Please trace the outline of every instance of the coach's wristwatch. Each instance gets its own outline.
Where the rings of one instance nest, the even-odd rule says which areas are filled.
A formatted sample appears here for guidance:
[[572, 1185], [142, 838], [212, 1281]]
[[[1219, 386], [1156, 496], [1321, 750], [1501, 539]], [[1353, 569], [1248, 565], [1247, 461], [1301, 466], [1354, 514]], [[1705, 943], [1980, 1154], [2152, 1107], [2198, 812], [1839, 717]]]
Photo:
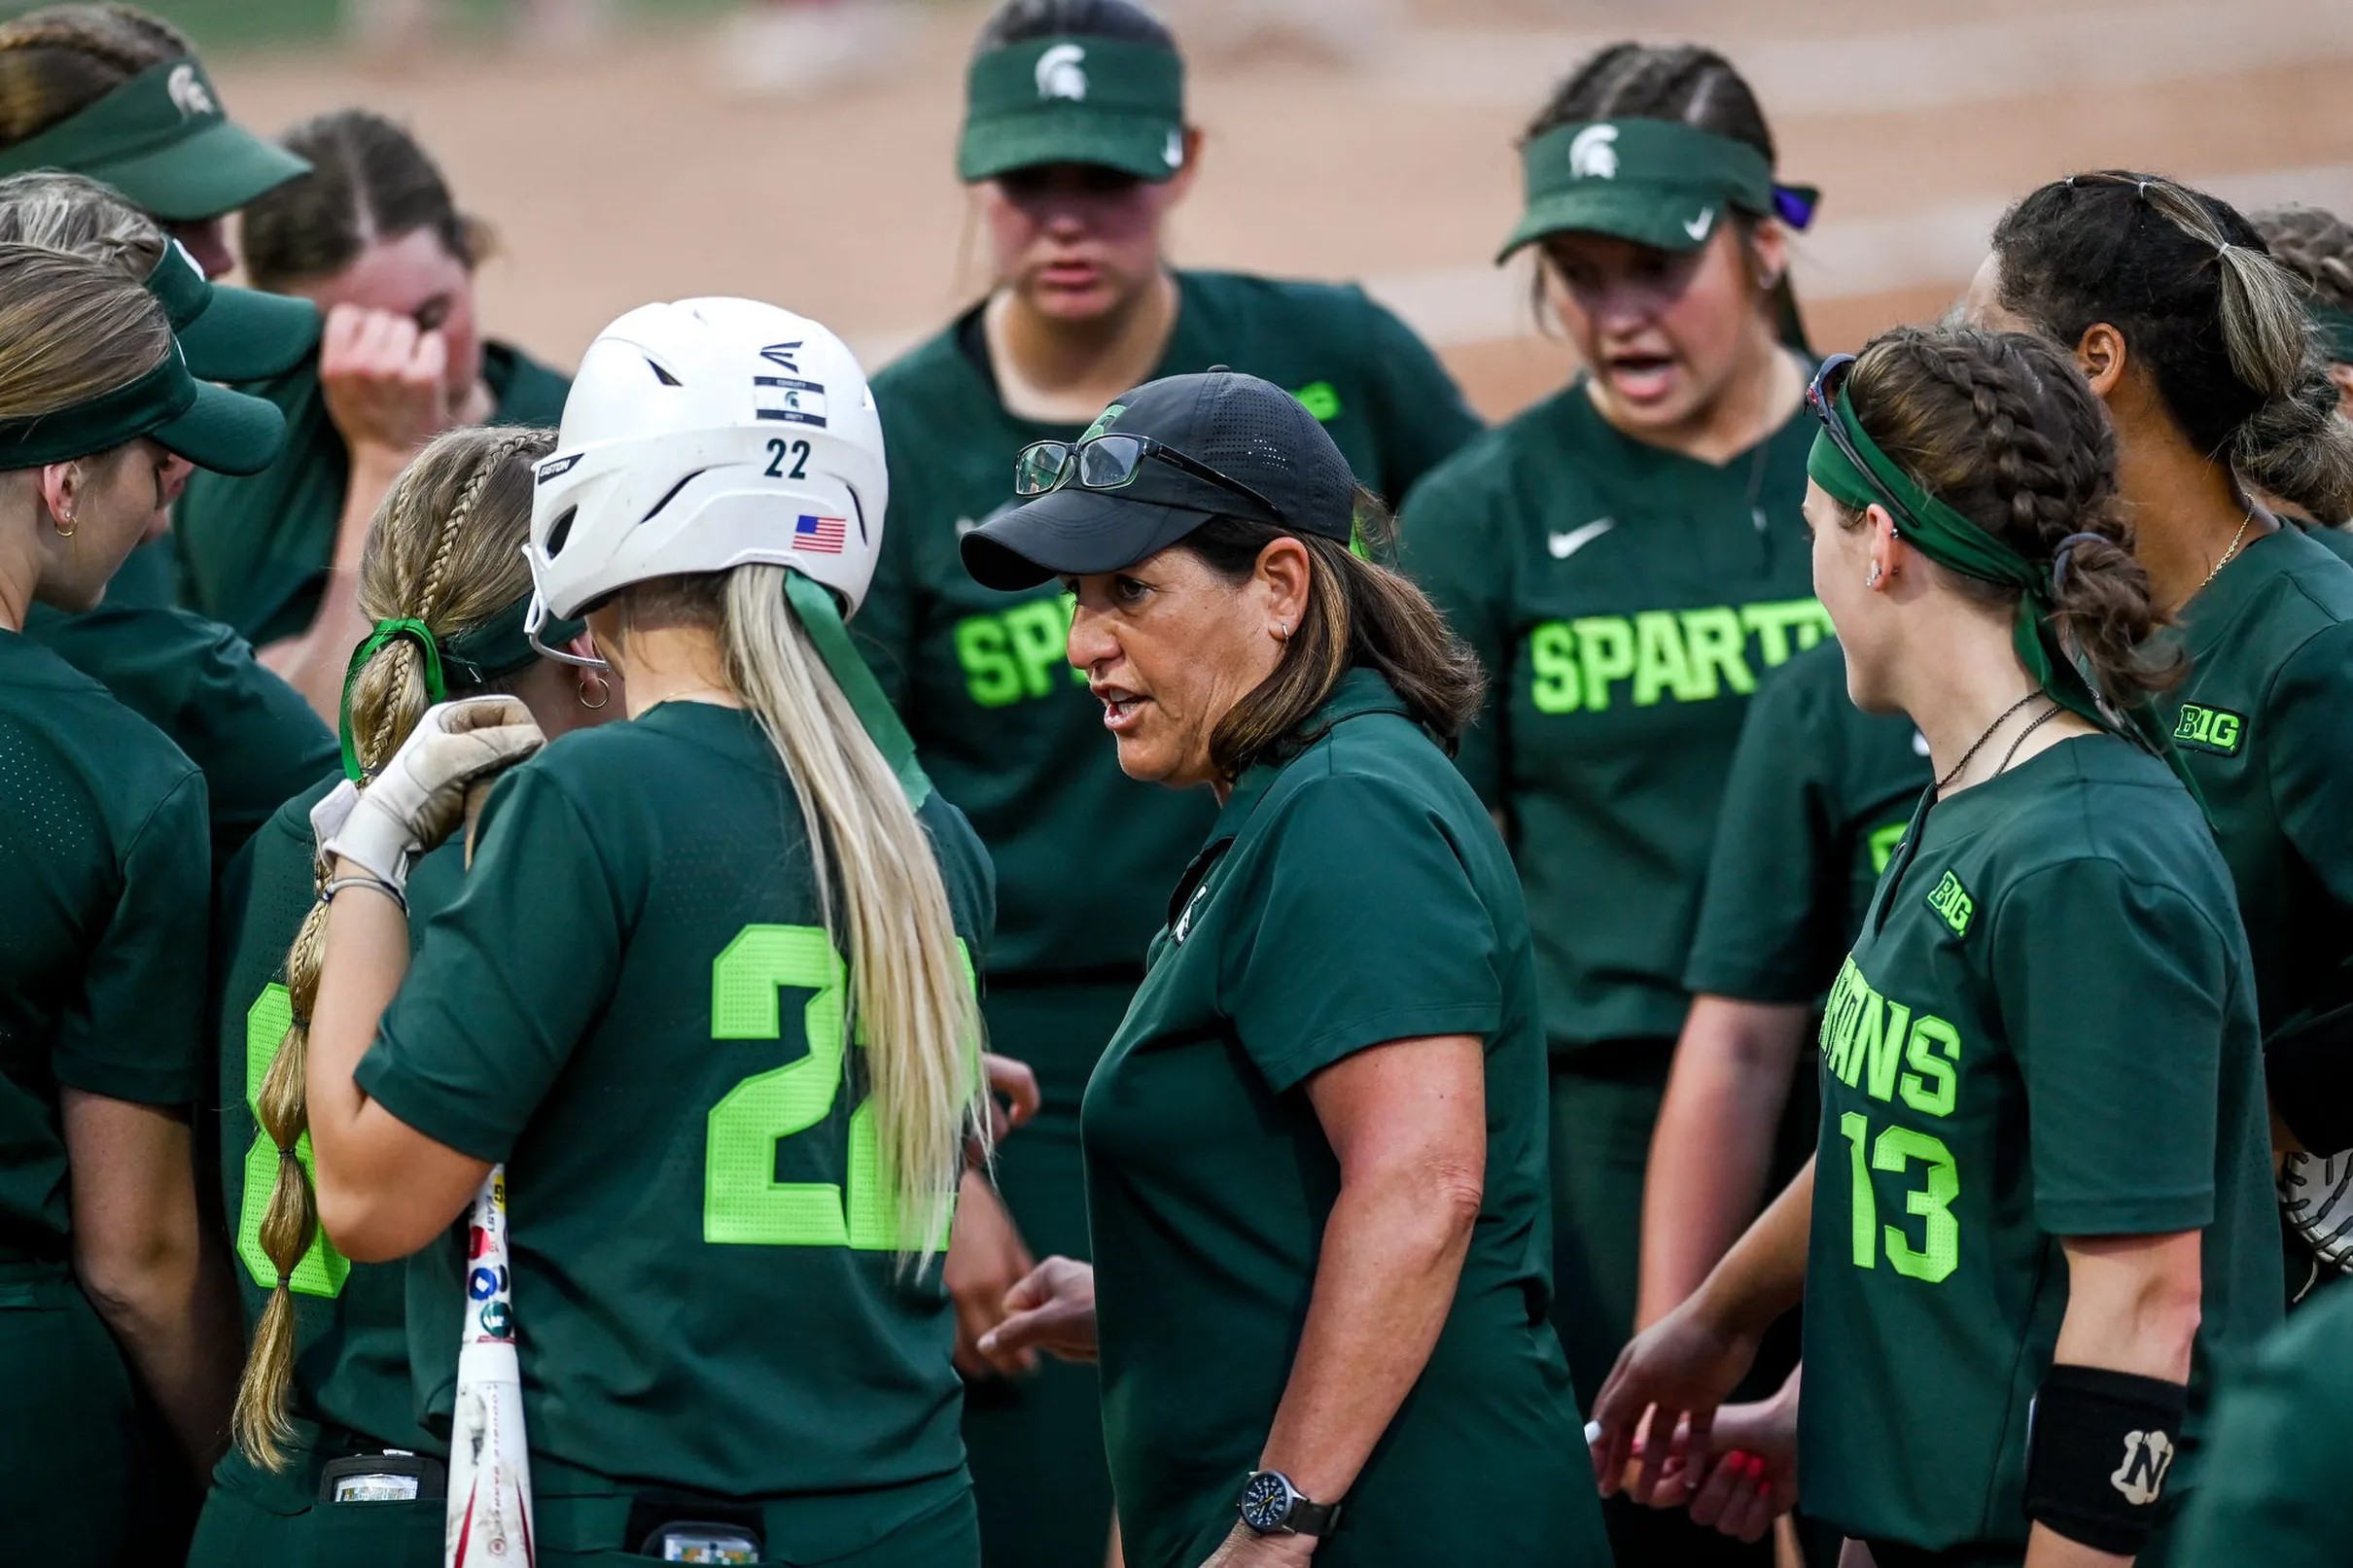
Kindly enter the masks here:
[[1341, 1511], [1340, 1504], [1317, 1504], [1304, 1497], [1283, 1474], [1272, 1470], [1253, 1473], [1246, 1481], [1236, 1506], [1243, 1523], [1256, 1534], [1295, 1534], [1316, 1537], [1325, 1536], [1336, 1526]]

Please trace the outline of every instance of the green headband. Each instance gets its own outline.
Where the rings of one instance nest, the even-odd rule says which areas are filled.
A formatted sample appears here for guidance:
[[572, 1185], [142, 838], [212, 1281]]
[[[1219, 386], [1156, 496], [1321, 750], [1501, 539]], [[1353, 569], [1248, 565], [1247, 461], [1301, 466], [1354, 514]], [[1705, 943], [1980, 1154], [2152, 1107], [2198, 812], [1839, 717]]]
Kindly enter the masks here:
[[193, 221], [232, 211], [266, 191], [309, 171], [307, 162], [229, 122], [199, 61], [184, 56], [159, 62], [138, 72], [80, 111], [20, 143], [0, 150], [0, 176], [46, 167], [82, 173], [112, 186], [141, 209], [164, 221]]
[[1525, 209], [1496, 261], [1549, 234], [1570, 230], [1601, 232], [1661, 250], [1691, 250], [1710, 237], [1726, 206], [1759, 217], [1779, 211], [1802, 227], [1817, 192], [1789, 187], [1789, 203], [1780, 202], [1769, 158], [1748, 144], [1681, 122], [1638, 118], [1565, 123], [1552, 127], [1522, 146]]
[[1855, 511], [1893, 501], [1901, 536], [1929, 559], [1961, 575], [2017, 589], [2021, 598], [2014, 625], [2014, 646], [2026, 672], [2052, 700], [2100, 728], [2135, 742], [2166, 760], [2202, 807], [2203, 797], [2146, 703], [2121, 713], [2105, 702], [2050, 628], [2058, 564], [2045, 570], [1928, 491], [1878, 447], [1855, 414], [1844, 384], [1833, 401], [1834, 415], [1869, 472], [1860, 470], [1825, 430], [1816, 435], [1808, 462], [1809, 476], [1829, 496]]
[[424, 678], [430, 703], [443, 702], [446, 691], [439, 649], [428, 625], [418, 618], [396, 618], [379, 621], [371, 633], [357, 645], [349, 663], [339, 704], [338, 728], [344, 776], [355, 784], [363, 782], [366, 774], [358, 759], [351, 720], [351, 694], [362, 670], [374, 654], [395, 641], [405, 638], [417, 644], [424, 661]]
[[2332, 305], [2316, 304], [2309, 309], [2309, 316], [2318, 331], [2324, 350], [2334, 364], [2353, 364], [2353, 311]]
[[150, 370], [131, 381], [76, 405], [25, 417], [0, 420], [0, 470], [24, 470], [99, 453], [160, 428], [187, 412], [197, 399], [197, 387], [175, 341], [174, 351]]
[[[421, 648], [428, 698], [437, 703], [446, 699], [452, 678], [460, 687], [476, 687], [529, 667], [541, 657], [524, 631], [532, 595], [527, 593], [496, 612], [445, 640], [437, 639], [423, 620], [411, 617], [382, 620], [356, 647], [348, 666], [339, 708], [338, 726], [345, 776], [357, 783], [362, 775], [351, 726], [351, 695], [361, 671], [377, 652], [400, 639], [410, 639]], [[584, 628], [583, 620], [551, 621], [542, 628], [543, 640], [558, 646], [577, 638]]]
[[1168, 181], [1184, 161], [1183, 65], [1171, 49], [1126, 40], [1080, 35], [1031, 40], [978, 54], [968, 68], [966, 113], [958, 150], [958, 176], [967, 184], [1028, 167], [1059, 162], [1105, 166], [1145, 181]]
[[913, 741], [849, 636], [838, 604], [830, 590], [795, 570], [786, 571], [788, 603], [820, 657], [899, 784], [911, 810], [921, 808], [933, 788], [918, 760]]

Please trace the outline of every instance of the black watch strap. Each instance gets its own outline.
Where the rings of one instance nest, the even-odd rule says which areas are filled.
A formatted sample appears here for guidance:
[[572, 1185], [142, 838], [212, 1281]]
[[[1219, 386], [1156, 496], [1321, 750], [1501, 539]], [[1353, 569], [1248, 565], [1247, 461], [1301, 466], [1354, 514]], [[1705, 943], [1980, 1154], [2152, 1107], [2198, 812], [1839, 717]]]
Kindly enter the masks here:
[[1237, 1507], [1244, 1525], [1259, 1534], [1293, 1534], [1315, 1537], [1326, 1536], [1336, 1527], [1341, 1512], [1340, 1503], [1318, 1504], [1306, 1499], [1282, 1473], [1272, 1470], [1255, 1472], [1246, 1479]]
[[1293, 1503], [1284, 1526], [1290, 1533], [1312, 1537], [1320, 1537], [1329, 1533], [1337, 1523], [1341, 1504], [1317, 1504], [1301, 1498]]

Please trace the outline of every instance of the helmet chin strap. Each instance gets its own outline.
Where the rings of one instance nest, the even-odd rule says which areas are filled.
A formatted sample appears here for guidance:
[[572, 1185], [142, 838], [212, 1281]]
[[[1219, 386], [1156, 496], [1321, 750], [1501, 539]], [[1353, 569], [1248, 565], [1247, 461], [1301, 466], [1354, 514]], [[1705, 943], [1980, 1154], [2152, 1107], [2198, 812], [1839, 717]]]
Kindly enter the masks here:
[[536, 587], [526, 615], [525, 634], [530, 646], [541, 655], [577, 667], [609, 674], [612, 667], [608, 661], [600, 657], [584, 657], [547, 645], [541, 640], [540, 632], [551, 618], [546, 603]]

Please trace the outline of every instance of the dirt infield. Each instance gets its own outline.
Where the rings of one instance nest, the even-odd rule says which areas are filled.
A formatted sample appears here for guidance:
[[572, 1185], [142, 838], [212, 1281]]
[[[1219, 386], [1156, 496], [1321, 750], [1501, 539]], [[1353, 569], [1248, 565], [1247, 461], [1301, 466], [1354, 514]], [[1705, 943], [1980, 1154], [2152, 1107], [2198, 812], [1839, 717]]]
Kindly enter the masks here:
[[[1784, 174], [1825, 188], [1824, 220], [1801, 242], [1799, 283], [1819, 344], [1847, 346], [1880, 325], [1939, 310], [1973, 265], [2002, 201], [2066, 169], [2125, 163], [2175, 172], [2250, 204], [2296, 198], [2353, 208], [2353, 36], [2335, 0], [1984, 0], [1968, 10], [1840, 1], [1763, 7], [1723, 0], [1601, 0], [1581, 6], [1422, 0], [1357, 67], [1289, 55], [1196, 61], [1195, 116], [1211, 134], [1200, 190], [1175, 226], [1181, 262], [1365, 281], [1438, 343], [1484, 409], [1502, 413], [1558, 383], [1569, 365], [1563, 348], [1534, 334], [1524, 274], [1486, 265], [1514, 210], [1516, 129], [1582, 52], [1615, 35], [1705, 39], [1738, 60], [1757, 83], [1781, 141]], [[827, 320], [875, 360], [936, 325], [981, 287], [974, 233], [950, 165], [964, 54], [985, 5], [930, 6], [888, 74], [817, 102], [744, 102], [720, 88], [709, 21], [645, 28], [580, 53], [471, 44], [398, 69], [317, 52], [228, 55], [215, 73], [235, 115], [268, 130], [321, 109], [365, 102], [403, 116], [443, 161], [463, 201], [494, 224], [505, 246], [482, 279], [489, 327], [562, 364], [613, 314], [650, 298], [730, 292], [766, 296]]]

